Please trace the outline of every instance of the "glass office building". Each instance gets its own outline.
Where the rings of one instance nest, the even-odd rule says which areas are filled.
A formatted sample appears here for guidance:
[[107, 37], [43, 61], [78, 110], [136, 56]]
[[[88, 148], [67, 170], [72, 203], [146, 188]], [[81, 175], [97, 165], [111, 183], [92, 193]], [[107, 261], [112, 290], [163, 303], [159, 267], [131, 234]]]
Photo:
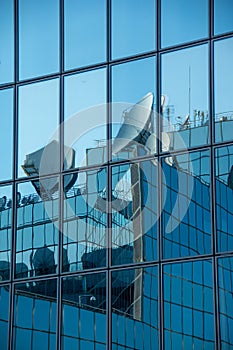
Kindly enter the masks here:
[[233, 99], [232, 92], [233, 70], [233, 2], [229, 0], [48, 0], [0, 0], [0, 313], [0, 350], [56, 350], [140, 350], [233, 349]]

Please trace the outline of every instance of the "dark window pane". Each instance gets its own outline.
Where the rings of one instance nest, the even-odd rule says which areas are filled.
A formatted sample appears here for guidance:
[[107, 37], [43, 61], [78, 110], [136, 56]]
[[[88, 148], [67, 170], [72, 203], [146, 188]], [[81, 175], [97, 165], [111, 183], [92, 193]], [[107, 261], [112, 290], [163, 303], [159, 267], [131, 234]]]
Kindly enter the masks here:
[[210, 162], [209, 155], [209, 151], [198, 151], [200, 152], [187, 153], [164, 158], [162, 162], [162, 206], [163, 204], [162, 219], [163, 251], [164, 258], [171, 258], [183, 256], [188, 256], [211, 253], [211, 227], [210, 204], [210, 173], [209, 166]]
[[215, 65], [214, 69], [215, 79], [215, 121], [215, 142], [221, 142], [229, 140], [232, 140], [233, 130], [233, 105], [231, 89], [233, 78], [233, 38], [215, 42], [215, 52], [214, 59]]
[[57, 283], [56, 279], [53, 279], [44, 281], [42, 280], [28, 284], [18, 284], [15, 286], [14, 305], [13, 337], [13, 348], [18, 350], [22, 349], [27, 350], [35, 350], [44, 348], [54, 350], [56, 349], [56, 308], [57, 310], [56, 299], [57, 290], [56, 283]]
[[19, 3], [19, 79], [25, 79], [53, 73], [59, 70], [59, 0], [36, 0], [32, 1], [28, 0], [20, 0]]
[[0, 233], [0, 281], [8, 280], [10, 277], [11, 250], [11, 246], [12, 224], [12, 186], [0, 186], [0, 228], [1, 226]]
[[106, 339], [106, 276], [103, 272], [98, 274], [84, 275], [80, 275], [63, 279], [62, 284], [62, 350], [79, 349], [78, 344], [80, 344], [80, 338], [82, 344], [81, 349], [105, 349]]
[[92, 268], [104, 267], [106, 263], [106, 236], [107, 224], [106, 201], [106, 171], [104, 167], [102, 170], [94, 170], [86, 172], [81, 172], [64, 176], [64, 185], [72, 181], [73, 185], [67, 193], [64, 199], [64, 211], [63, 234], [63, 271], [69, 271]]
[[161, 0], [161, 39], [162, 47], [164, 47], [200, 39], [208, 36], [208, 0], [197, 0], [190, 2], [191, 1], [179, 0], [174, 1], [172, 0]]
[[147, 153], [156, 153], [156, 120], [154, 111], [155, 95], [155, 68], [155, 57], [151, 57], [145, 59], [129, 62], [112, 67], [112, 123], [113, 150], [113, 159], [126, 159], [143, 155]]
[[3, 150], [0, 153], [0, 165], [1, 163], [0, 172], [0, 180], [6, 180], [12, 178], [12, 172], [13, 150], [13, 112], [14, 108], [13, 97], [13, 89], [7, 89], [3, 90], [0, 90], [0, 136], [1, 144], [4, 145], [4, 153]]
[[181, 343], [183, 349], [214, 349], [214, 328], [213, 305], [212, 272], [212, 265], [210, 261], [198, 261], [179, 264], [165, 265], [163, 274], [164, 278], [164, 330], [165, 350], [170, 349], [176, 349], [181, 348]]
[[153, 260], [157, 259], [157, 207], [158, 189], [157, 166], [157, 161], [145, 161], [140, 163], [128, 164], [113, 167], [112, 170], [112, 264], [114, 265]]
[[232, 299], [233, 281], [233, 259], [231, 258], [218, 259], [218, 269], [219, 291], [218, 289], [219, 297], [220, 320], [221, 342], [221, 348], [225, 350], [233, 348], [233, 303]]
[[216, 148], [216, 183], [215, 181], [216, 189], [216, 213], [217, 235], [217, 247], [218, 251], [229, 251], [233, 249], [233, 234], [232, 230], [233, 216], [233, 146]]
[[14, 81], [14, 0], [1, 0], [0, 5], [0, 34], [1, 32], [0, 41], [0, 84], [6, 83]]
[[80, 1], [72, 0], [65, 0], [65, 5], [64, 9], [65, 15], [65, 69], [72, 69], [81, 66], [93, 64], [105, 61], [106, 59], [106, 0], [101, 0], [97, 1], [93, 0]]
[[8, 327], [9, 307], [9, 286], [7, 285], [0, 287], [0, 332], [1, 346], [1, 350], [7, 350], [8, 348]]
[[[59, 79], [54, 79], [48, 81], [36, 83], [19, 87], [19, 125], [18, 176], [23, 177], [21, 176], [39, 175], [57, 172], [59, 169], [59, 145], [57, 141], [59, 138], [58, 126], [59, 116]], [[48, 146], [43, 154], [42, 147]], [[49, 161], [46, 162], [47, 157], [49, 157]], [[54, 143], [52, 145], [51, 143], [53, 139]], [[41, 164], [41, 158], [43, 162]]]
[[147, 51], [151, 51], [155, 49], [155, 40], [156, 28], [155, 19], [156, 15], [155, 4], [155, 0], [150, 0], [146, 1], [140, 0], [112, 0], [112, 58], [114, 59], [125, 56], [134, 55]]
[[209, 124], [208, 101], [208, 46], [206, 45], [199, 46], [165, 54], [162, 57], [162, 127], [163, 135], [162, 133], [163, 151], [203, 145], [209, 143]]
[[232, 16], [233, 10], [233, 2], [230, 0], [214, 0], [214, 31], [215, 35], [231, 31], [233, 30]]
[[65, 77], [65, 121], [64, 125], [65, 145], [71, 147], [75, 150], [75, 167], [86, 166], [94, 164], [103, 164], [106, 160], [106, 77], [106, 69], [99, 69], [97, 70]]
[[[19, 184], [17, 190], [17, 224], [16, 247], [16, 258], [15, 275], [19, 278], [31, 276], [37, 276], [51, 274], [56, 272], [58, 262], [57, 255], [58, 233], [58, 184], [58, 178], [48, 178], [40, 181], [36, 180]], [[52, 193], [46, 190], [47, 186], [52, 186], [57, 190]]]
[[111, 284], [112, 284], [111, 294], [112, 306], [112, 335], [113, 349], [145, 349], [158, 350], [158, 339], [159, 335], [158, 328], [158, 270], [156, 266], [151, 268], [136, 269], [113, 272]]

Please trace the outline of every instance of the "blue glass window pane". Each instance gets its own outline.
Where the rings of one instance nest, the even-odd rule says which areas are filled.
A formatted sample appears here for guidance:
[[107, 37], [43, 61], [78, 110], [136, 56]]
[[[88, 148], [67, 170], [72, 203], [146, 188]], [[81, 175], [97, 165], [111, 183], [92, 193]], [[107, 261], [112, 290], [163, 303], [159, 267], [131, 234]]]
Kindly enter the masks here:
[[221, 342], [222, 349], [230, 349], [233, 345], [233, 321], [232, 323], [233, 315], [233, 311], [232, 313], [233, 307], [232, 295], [233, 283], [233, 258], [223, 258], [218, 260], [218, 279], [219, 287], [218, 291], [219, 295], [220, 320]]
[[[13, 112], [14, 108], [13, 95], [14, 89], [6, 89], [4, 90], [0, 90], [0, 136], [1, 144], [4, 145], [4, 153], [2, 150], [0, 153], [0, 161], [1, 165], [0, 170], [0, 180], [7, 180], [12, 178], [12, 174], [13, 152]], [[0, 66], [1, 68], [1, 63]]]
[[[210, 201], [210, 188], [209, 151], [191, 152], [180, 155], [167, 157], [162, 160], [162, 167], [163, 173], [162, 180], [162, 200], [163, 204], [162, 219], [163, 249], [164, 258], [186, 256], [190, 256], [200, 254], [206, 254], [211, 252]], [[202, 195], [196, 198], [195, 193], [197, 190]]]
[[[56, 288], [57, 280], [47, 280], [45, 281], [41, 280], [36, 282], [28, 284], [21, 284], [15, 285], [14, 302], [13, 338], [13, 348], [21, 350], [19, 349], [31, 350], [33, 341], [33, 349], [37, 350], [43, 347], [56, 350], [56, 342], [53, 341], [56, 334], [56, 329], [54, 329], [53, 324], [56, 324]], [[45, 323], [37, 321], [43, 319], [47, 321]], [[50, 288], [53, 283], [54, 289]], [[44, 307], [40, 307], [43, 303]]]
[[221, 142], [229, 140], [232, 140], [233, 128], [233, 104], [232, 100], [231, 87], [233, 79], [233, 38], [223, 40], [215, 42], [214, 51], [214, 70], [215, 78], [214, 85], [215, 117], [215, 142]]
[[190, 2], [191, 1], [179, 0], [174, 1], [172, 0], [161, 0], [161, 39], [162, 47], [164, 47], [196, 40], [207, 37], [208, 33], [208, 0], [198, 0]]
[[216, 35], [231, 31], [233, 30], [232, 16], [233, 10], [233, 2], [230, 0], [214, 0], [214, 31], [215, 35]]
[[[164, 278], [164, 288], [169, 291], [164, 296], [164, 302], [165, 312], [164, 323], [165, 349], [176, 349], [180, 348], [180, 344], [190, 344], [189, 348], [196, 348], [196, 343], [198, 340], [198, 349], [205, 348], [214, 349], [214, 328], [213, 305], [213, 297], [212, 280], [206, 279], [206, 275], [212, 276], [212, 265], [210, 261], [199, 261], [168, 265], [164, 266], [163, 274]], [[211, 298], [207, 305], [205, 296], [207, 292]], [[183, 299], [190, 293], [190, 299]], [[190, 292], [189, 292], [186, 285], [190, 285]], [[203, 269], [203, 273], [199, 272]]]
[[63, 311], [62, 315], [62, 336], [63, 342], [62, 350], [68, 350], [72, 349], [78, 344], [82, 344], [81, 349], [96, 349], [97, 343], [98, 343], [100, 349], [104, 349], [106, 342], [106, 277], [104, 273], [101, 274], [76, 276], [62, 279], [62, 307]]
[[64, 89], [65, 96], [64, 107], [65, 120], [64, 127], [65, 146], [72, 147], [75, 151], [75, 167], [86, 166], [97, 164], [103, 164], [106, 160], [106, 95], [106, 84], [107, 80], [106, 75], [106, 69], [105, 68], [92, 71], [86, 72], [69, 76], [65, 78]]
[[36, 0], [32, 1], [28, 0], [20, 0], [19, 3], [19, 78], [20, 80], [39, 76], [53, 73], [59, 71], [59, 0]]
[[217, 247], [218, 251], [229, 251], [233, 249], [233, 235], [232, 231], [233, 213], [233, 207], [232, 203], [233, 199], [233, 146], [225, 146], [227, 147], [217, 148], [215, 155], [216, 157], [215, 166], [216, 202], [216, 206], [217, 216], [216, 220], [217, 230]]
[[155, 4], [155, 0], [150, 0], [146, 1], [140, 0], [112, 0], [112, 58], [114, 59], [126, 56], [134, 55], [145, 52], [155, 50], [156, 25], [155, 21], [156, 15]]
[[112, 298], [112, 331], [114, 332], [113, 345], [117, 349], [121, 348], [124, 349], [144, 349], [158, 350], [158, 274], [157, 267], [153, 267], [151, 268], [117, 271], [112, 273]]
[[[59, 170], [59, 146], [57, 141], [59, 140], [58, 124], [59, 120], [59, 80], [56, 79], [20, 86], [18, 91], [19, 99], [19, 116], [18, 125], [19, 129], [18, 152], [18, 176], [20, 177], [28, 175], [32, 173], [33, 175], [46, 174], [56, 172]], [[53, 159], [57, 159], [57, 163], [50, 167], [51, 162], [46, 163], [45, 158], [33, 155], [32, 154], [51, 143], [53, 141], [56, 143], [52, 149]], [[48, 148], [43, 157], [51, 157], [51, 155]], [[32, 170], [26, 165], [33, 159], [32, 164], [33, 162]], [[41, 159], [44, 160], [43, 170], [40, 169]]]
[[5, 285], [7, 286], [1, 286], [0, 289], [0, 329], [1, 349], [3, 350], [7, 350], [8, 348], [8, 337], [7, 335], [8, 329], [9, 301], [9, 286]]
[[0, 84], [6, 83], [14, 81], [14, 0], [1, 0], [0, 5]]
[[93, 0], [88, 0], [84, 1], [78, 0], [65, 0], [64, 6], [65, 22], [65, 69], [71, 69], [82, 66], [103, 62], [106, 60], [106, 0], [101, 0], [97, 1]]
[[162, 56], [162, 123], [162, 128], [164, 132], [162, 135], [162, 147], [164, 151], [192, 147], [209, 143], [209, 101], [208, 62], [208, 45], [202, 45], [186, 49], [167, 53]]

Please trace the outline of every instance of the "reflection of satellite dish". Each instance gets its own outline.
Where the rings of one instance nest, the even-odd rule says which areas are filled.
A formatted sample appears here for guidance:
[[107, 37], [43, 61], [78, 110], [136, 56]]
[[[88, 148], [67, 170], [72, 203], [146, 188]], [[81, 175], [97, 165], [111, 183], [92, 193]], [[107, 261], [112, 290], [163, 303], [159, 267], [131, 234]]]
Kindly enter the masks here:
[[180, 129], [187, 129], [189, 127], [190, 123], [190, 117], [191, 116], [187, 115], [184, 121], [180, 127]]
[[[146, 95], [127, 112], [125, 112], [124, 121], [113, 143], [112, 150], [113, 154], [115, 154], [122, 150], [126, 147], [134, 140], [139, 137], [140, 134], [145, 137], [147, 123], [150, 116], [153, 103], [153, 95], [151, 92]], [[140, 138], [136, 140], [140, 143]], [[142, 143], [145, 144], [145, 139]], [[148, 133], [146, 137], [149, 137]]]
[[166, 132], [162, 132], [162, 150], [165, 151], [169, 151], [170, 149], [170, 137], [168, 133]]
[[[35, 152], [26, 155], [26, 159], [22, 167], [25, 173], [29, 176], [36, 176], [49, 174], [58, 173], [60, 169], [59, 165], [60, 163], [60, 144], [55, 139], [46, 146], [42, 148]], [[50, 178], [44, 179], [40, 179], [40, 181], [31, 181], [36, 190], [39, 195], [44, 195], [44, 199], [52, 199], [52, 194], [58, 190], [58, 178], [59, 177], [55, 176]], [[68, 170], [74, 168], [75, 164], [75, 152], [71, 147], [64, 146], [64, 170]], [[67, 191], [72, 187], [75, 182], [77, 178], [77, 174], [71, 174], [64, 177], [64, 190]], [[43, 164], [41, 168], [41, 160]]]
[[157, 137], [155, 133], [152, 133], [147, 140], [145, 145], [147, 149], [148, 148], [152, 154], [155, 154], [157, 151]]

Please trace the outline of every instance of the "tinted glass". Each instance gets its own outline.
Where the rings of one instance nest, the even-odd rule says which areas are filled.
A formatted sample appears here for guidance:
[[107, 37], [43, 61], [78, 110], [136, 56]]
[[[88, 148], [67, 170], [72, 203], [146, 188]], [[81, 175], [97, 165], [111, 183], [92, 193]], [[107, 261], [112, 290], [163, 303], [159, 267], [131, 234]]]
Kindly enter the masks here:
[[212, 266], [211, 261], [199, 261], [180, 264], [164, 265], [164, 326], [165, 350], [169, 349], [215, 349], [214, 338], [213, 296], [212, 281]]
[[103, 272], [98, 274], [82, 275], [63, 279], [62, 284], [62, 350], [73, 350], [78, 349], [82, 350], [91, 349], [106, 350], [106, 280], [106, 276]]
[[19, 0], [19, 79], [25, 79], [53, 73], [59, 71], [59, 0], [36, 0], [32, 1], [28, 0]]
[[233, 234], [232, 230], [233, 216], [233, 146], [216, 148], [216, 178], [215, 182], [216, 190], [216, 213], [217, 235], [217, 247], [218, 251], [229, 251], [233, 249]]
[[[59, 114], [59, 80], [56, 79], [47, 81], [36, 83], [19, 87], [19, 121], [18, 166], [18, 176], [26, 176], [57, 172], [59, 169], [59, 145], [55, 140], [53, 144], [49, 144], [55, 139], [58, 139], [58, 131], [54, 137], [54, 135], [58, 128]], [[42, 147], [48, 146], [45, 150], [44, 157], [48, 158], [48, 164], [44, 158], [42, 158], [43, 152]], [[54, 162], [50, 162], [52, 158]], [[43, 162], [41, 164], [41, 158]]]
[[57, 271], [57, 261], [58, 227], [58, 178], [49, 178], [40, 181], [36, 180], [19, 184], [17, 188], [17, 223], [16, 246], [16, 260], [15, 275], [20, 278], [25, 277], [52, 274]]
[[65, 69], [71, 69], [76, 67], [98, 63], [106, 60], [106, 0], [98, 0], [100, 1], [90, 0], [83, 1], [79, 0], [65, 0], [64, 4], [65, 22]]
[[155, 21], [156, 15], [155, 4], [155, 0], [150, 0], [146, 1], [140, 0], [112, 0], [112, 57], [113, 59], [125, 56], [134, 55], [147, 51], [151, 51], [155, 49], [156, 25]]
[[9, 303], [9, 286], [7, 285], [5, 286], [1, 286], [0, 289], [0, 329], [1, 345], [1, 349], [3, 350], [7, 350], [8, 348], [8, 335], [7, 337], [8, 331]]
[[214, 0], [214, 32], [216, 35], [219, 34], [231, 31], [233, 30], [232, 16], [233, 10], [233, 2], [230, 0]]
[[0, 84], [11, 82], [14, 80], [14, 0], [1, 0], [0, 5]]
[[106, 171], [104, 167], [103, 170], [94, 170], [86, 172], [82, 172], [64, 176], [64, 185], [65, 189], [64, 202], [63, 243], [63, 271], [69, 271], [101, 267], [106, 265], [106, 235], [107, 225], [106, 202]]
[[4, 90], [0, 90], [0, 139], [3, 146], [4, 144], [4, 153], [2, 150], [0, 153], [0, 165], [1, 163], [0, 172], [0, 181], [10, 179], [12, 178], [12, 172], [13, 150], [13, 112], [14, 108], [13, 101], [13, 89], [8, 89]]
[[104, 162], [106, 157], [106, 73], [106, 68], [69, 76], [65, 78], [65, 113], [64, 120], [65, 146], [72, 147], [75, 151], [75, 167], [81, 166], [85, 166], [93, 164], [100, 164]]
[[161, 0], [161, 46], [164, 47], [191, 41], [197, 40], [208, 36], [208, 0], [197, 0], [193, 1], [177, 0], [176, 1], [170, 0]]
[[[118, 65], [112, 66], [112, 122], [113, 152], [113, 159], [120, 158], [130, 158], [148, 153], [156, 153], [156, 120], [154, 110], [155, 98], [155, 81], [156, 69], [155, 65], [156, 61], [154, 57], [144, 59], [125, 63]], [[138, 150], [136, 149], [138, 145]]]
[[157, 165], [157, 161], [145, 161], [140, 163], [128, 164], [113, 167], [112, 170], [112, 264], [114, 265], [153, 260], [157, 259], [157, 221], [158, 215], [157, 210], [158, 186]]
[[57, 349], [56, 344], [56, 311], [57, 307], [56, 302], [56, 279], [46, 280], [47, 281], [42, 280], [29, 284], [15, 284], [14, 305], [13, 336], [13, 349], [35, 350], [44, 348], [53, 350]]
[[215, 92], [215, 141], [220, 142], [228, 140], [232, 140], [233, 128], [233, 104], [231, 91], [231, 87], [233, 79], [233, 38], [215, 42], [215, 50], [214, 59], [215, 65], [214, 69], [215, 79], [215, 86], [214, 84]]
[[112, 273], [111, 289], [112, 311], [112, 349], [116, 350], [121, 349], [143, 349], [158, 350], [158, 344], [159, 331], [158, 320], [158, 270], [156, 266], [151, 268], [117, 271]]
[[208, 45], [199, 46], [165, 54], [162, 57], [162, 93], [163, 97], [162, 110], [162, 129], [164, 133], [162, 134], [163, 148], [166, 151], [181, 148], [192, 147], [209, 143], [209, 123], [208, 100]]
[[188, 153], [164, 158], [162, 162], [162, 200], [163, 204], [162, 219], [163, 249], [163, 254], [165, 258], [203, 254], [211, 253], [211, 226], [210, 203], [210, 172], [209, 168], [210, 164], [209, 151]]
[[0, 281], [8, 280], [10, 277], [11, 252], [11, 245], [12, 223], [12, 186], [0, 186], [0, 221], [1, 225], [0, 234]]
[[218, 289], [219, 297], [220, 320], [221, 342], [221, 349], [225, 350], [233, 348], [233, 303], [232, 299], [233, 281], [233, 259], [231, 258], [218, 259], [218, 277], [219, 291]]

